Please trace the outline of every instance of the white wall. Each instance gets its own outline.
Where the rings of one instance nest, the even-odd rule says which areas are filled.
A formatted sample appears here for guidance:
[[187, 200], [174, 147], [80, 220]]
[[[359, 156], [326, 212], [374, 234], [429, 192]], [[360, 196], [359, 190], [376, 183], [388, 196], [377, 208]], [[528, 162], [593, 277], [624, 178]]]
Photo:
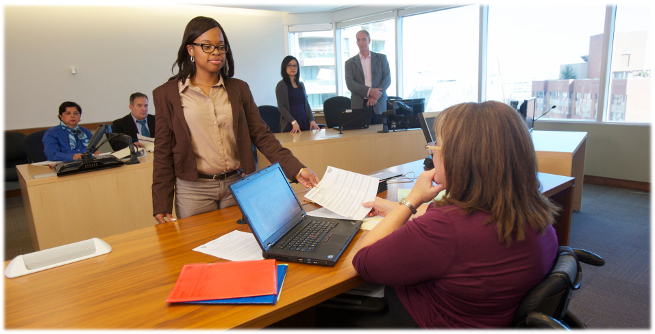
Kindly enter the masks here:
[[[53, 126], [57, 124], [57, 107], [66, 100], [78, 102], [83, 110], [82, 124], [111, 121], [128, 114], [129, 94], [139, 91], [152, 98], [152, 90], [165, 82], [172, 75], [171, 68], [176, 58], [186, 24], [194, 17], [202, 15], [214, 18], [221, 24], [229, 38], [235, 61], [235, 77], [248, 82], [257, 104], [276, 104], [274, 88], [280, 79], [279, 66], [286, 53], [284, 46], [284, 29], [281, 12], [185, 5], [156, 7], [8, 6], [4, 8], [5, 16], [5, 130]], [[70, 66], [75, 66], [78, 74], [71, 74]], [[151, 101], [150, 114], [156, 112]]]

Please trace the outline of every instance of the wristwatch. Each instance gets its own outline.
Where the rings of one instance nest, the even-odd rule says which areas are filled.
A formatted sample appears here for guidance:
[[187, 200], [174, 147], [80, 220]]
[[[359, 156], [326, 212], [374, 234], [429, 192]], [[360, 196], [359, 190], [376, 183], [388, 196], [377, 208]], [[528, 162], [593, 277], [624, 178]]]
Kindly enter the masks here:
[[416, 214], [417, 213], [417, 209], [405, 198], [399, 203], [408, 207], [412, 213], [412, 214]]

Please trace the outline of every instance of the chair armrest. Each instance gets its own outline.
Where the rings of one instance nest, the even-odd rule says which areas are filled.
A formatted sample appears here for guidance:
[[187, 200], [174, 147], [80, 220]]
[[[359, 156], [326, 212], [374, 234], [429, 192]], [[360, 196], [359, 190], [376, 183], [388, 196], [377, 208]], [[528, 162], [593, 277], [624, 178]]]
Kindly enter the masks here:
[[532, 312], [527, 315], [526, 322], [527, 327], [532, 328], [541, 328], [558, 329], [569, 330], [569, 328], [562, 323], [556, 320], [551, 317], [538, 312]]
[[598, 255], [592, 252], [582, 249], [573, 248], [573, 250], [576, 256], [579, 261], [590, 265], [597, 266], [603, 266], [605, 263], [604, 259]]

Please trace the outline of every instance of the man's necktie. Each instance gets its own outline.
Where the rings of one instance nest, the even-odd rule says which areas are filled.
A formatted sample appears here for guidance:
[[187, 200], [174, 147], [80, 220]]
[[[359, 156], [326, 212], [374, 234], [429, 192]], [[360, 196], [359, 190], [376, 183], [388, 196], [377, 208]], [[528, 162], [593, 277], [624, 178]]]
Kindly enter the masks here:
[[150, 137], [149, 131], [148, 130], [146, 126], [146, 120], [137, 120], [137, 122], [141, 124], [141, 135], [148, 137]]

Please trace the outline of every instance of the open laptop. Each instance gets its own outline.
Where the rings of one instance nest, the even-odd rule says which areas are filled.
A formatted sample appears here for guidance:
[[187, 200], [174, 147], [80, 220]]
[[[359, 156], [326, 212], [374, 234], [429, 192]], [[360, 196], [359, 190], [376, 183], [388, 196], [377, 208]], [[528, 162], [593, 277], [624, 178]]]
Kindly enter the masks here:
[[292, 262], [305, 263], [333, 267], [355, 234], [360, 228], [362, 221], [307, 216], [279, 164], [275, 163], [246, 177], [229, 186], [235, 197], [239, 207], [263, 251], [263, 258]]

